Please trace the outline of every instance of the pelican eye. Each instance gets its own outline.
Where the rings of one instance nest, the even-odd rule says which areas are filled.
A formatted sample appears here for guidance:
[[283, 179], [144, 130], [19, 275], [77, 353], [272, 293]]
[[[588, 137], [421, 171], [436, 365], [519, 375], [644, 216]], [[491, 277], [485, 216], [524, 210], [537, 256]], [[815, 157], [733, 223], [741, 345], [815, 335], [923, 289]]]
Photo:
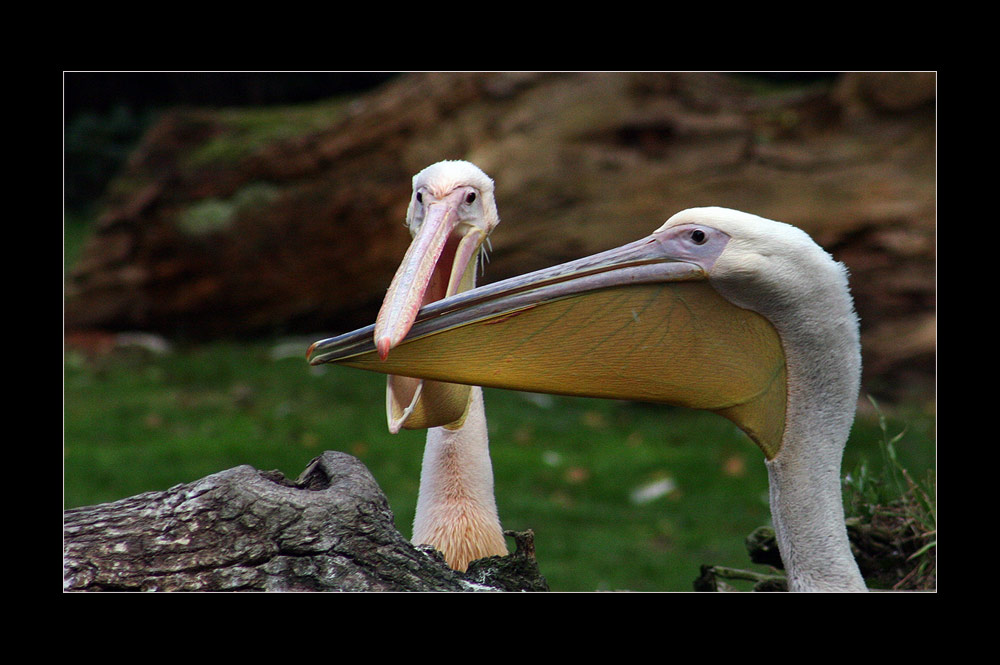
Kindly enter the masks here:
[[416, 200], [418, 203], [422, 203], [423, 199], [422, 194], [423, 193], [418, 191], [416, 194]]
[[471, 204], [476, 200], [476, 196], [475, 192], [470, 192], [466, 195], [465, 199], [465, 203], [467, 204]]
[[704, 244], [707, 240], [707, 236], [703, 230], [696, 229], [691, 232], [691, 239], [695, 244], [700, 245]]

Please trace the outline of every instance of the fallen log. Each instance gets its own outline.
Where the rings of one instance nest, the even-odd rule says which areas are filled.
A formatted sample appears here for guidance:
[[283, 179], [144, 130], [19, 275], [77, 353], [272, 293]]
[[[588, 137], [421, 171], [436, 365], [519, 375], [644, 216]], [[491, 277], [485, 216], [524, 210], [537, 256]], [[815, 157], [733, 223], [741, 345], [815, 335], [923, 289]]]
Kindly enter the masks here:
[[64, 590], [71, 591], [478, 591], [548, 590], [534, 559], [531, 533], [514, 534], [518, 550], [506, 557], [491, 557], [476, 562], [465, 574], [449, 569], [440, 553], [427, 546], [414, 546], [396, 529], [386, 496], [362, 462], [345, 453], [328, 451], [313, 460], [294, 482], [278, 471], [260, 471], [246, 464], [162, 491], [144, 493], [110, 503], [64, 511]]

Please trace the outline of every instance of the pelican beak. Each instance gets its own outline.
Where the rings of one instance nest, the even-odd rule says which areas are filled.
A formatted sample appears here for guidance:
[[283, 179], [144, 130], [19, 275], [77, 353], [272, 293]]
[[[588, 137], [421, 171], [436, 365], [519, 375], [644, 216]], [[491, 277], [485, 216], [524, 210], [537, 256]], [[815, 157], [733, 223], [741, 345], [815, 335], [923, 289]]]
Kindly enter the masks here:
[[[425, 218], [407, 251], [391, 283], [378, 315], [374, 329], [374, 344], [382, 361], [387, 358], [391, 349], [400, 343], [409, 331], [421, 306], [474, 287], [476, 259], [487, 233], [477, 226], [460, 223], [458, 212], [465, 191], [458, 190], [428, 206]], [[390, 374], [387, 384], [387, 418], [390, 431], [395, 434], [401, 428], [420, 429], [435, 426], [459, 427], [464, 420], [471, 392], [471, 386], [432, 381]]]
[[314, 343], [306, 355], [312, 365], [331, 362], [364, 369], [434, 380], [545, 393], [658, 402], [717, 412], [739, 425], [771, 460], [778, 452], [785, 425], [786, 371], [781, 341], [772, 324], [759, 314], [732, 304], [713, 289], [701, 264], [671, 253], [671, 248], [659, 231], [644, 239], [600, 254], [467, 291], [426, 306], [417, 315], [410, 331], [384, 363], [378, 358], [370, 327]]

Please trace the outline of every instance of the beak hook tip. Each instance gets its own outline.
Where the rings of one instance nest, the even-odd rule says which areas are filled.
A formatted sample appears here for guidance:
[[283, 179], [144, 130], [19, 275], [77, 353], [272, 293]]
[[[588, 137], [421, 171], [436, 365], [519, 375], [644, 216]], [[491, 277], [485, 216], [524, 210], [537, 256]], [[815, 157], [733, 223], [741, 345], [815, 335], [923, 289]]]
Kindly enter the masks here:
[[385, 362], [389, 352], [393, 345], [389, 337], [384, 336], [376, 339], [376, 345], [380, 359]]

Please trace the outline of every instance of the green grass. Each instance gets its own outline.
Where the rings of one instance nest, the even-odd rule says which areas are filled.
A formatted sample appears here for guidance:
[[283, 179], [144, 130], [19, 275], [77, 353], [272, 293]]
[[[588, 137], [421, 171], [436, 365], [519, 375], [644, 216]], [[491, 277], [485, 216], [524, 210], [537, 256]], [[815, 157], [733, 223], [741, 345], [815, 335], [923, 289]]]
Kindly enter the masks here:
[[907, 434], [907, 429], [896, 432], [890, 429], [889, 420], [875, 399], [869, 398], [881, 431], [880, 452], [881, 465], [876, 472], [866, 457], [845, 476], [844, 491], [846, 510], [856, 538], [854, 544], [865, 543], [863, 550], [870, 550], [862, 557], [870, 559], [871, 563], [863, 562], [863, 571], [867, 567], [866, 580], [871, 588], [936, 590], [936, 468], [930, 467], [915, 477], [908, 466], [902, 463], [897, 448]]
[[[538, 561], [553, 590], [690, 590], [702, 563], [766, 571], [748, 562], [742, 541], [753, 528], [768, 523], [766, 473], [760, 452], [729, 421], [708, 413], [622, 402], [541, 396], [487, 389], [486, 400], [499, 509], [505, 528], [535, 530]], [[409, 536], [416, 500], [424, 434], [412, 431], [390, 436], [384, 422], [384, 376], [339, 367], [309, 368], [303, 358], [310, 339], [291, 343], [288, 353], [275, 353], [276, 346], [217, 343], [158, 355], [131, 351], [92, 361], [70, 350], [65, 360], [64, 499], [65, 507], [96, 504], [191, 481], [241, 464], [282, 471], [294, 479], [314, 456], [326, 449], [349, 452], [365, 462], [387, 495], [399, 529]], [[934, 464], [933, 417], [915, 412], [906, 417], [907, 434], [893, 445], [898, 462], [920, 475]], [[865, 460], [874, 469], [881, 465], [883, 432], [875, 415], [858, 419], [843, 467], [851, 470]], [[637, 488], [659, 481], [671, 482], [674, 489], [644, 504], [629, 498]], [[893, 421], [891, 431], [902, 430], [902, 422]]]

